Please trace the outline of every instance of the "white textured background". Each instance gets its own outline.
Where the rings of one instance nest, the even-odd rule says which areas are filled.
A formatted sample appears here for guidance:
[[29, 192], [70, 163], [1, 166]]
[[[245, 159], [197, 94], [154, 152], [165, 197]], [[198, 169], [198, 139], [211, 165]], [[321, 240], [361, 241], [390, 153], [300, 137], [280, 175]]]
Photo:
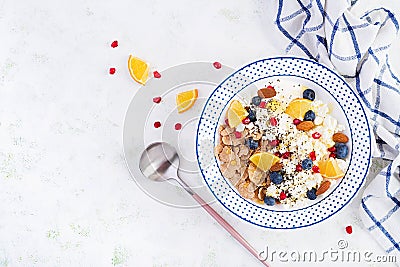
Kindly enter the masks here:
[[[177, 1], [147, 0], [103, 1], [10, 1], [0, 1], [0, 266], [257, 266], [257, 262], [200, 209], [182, 210], [164, 206], [146, 196], [130, 178], [124, 162], [122, 148], [122, 130], [124, 114], [129, 103], [139, 86], [131, 80], [126, 68], [127, 57], [131, 53], [145, 59], [159, 70], [188, 61], [219, 61], [236, 68], [257, 59], [280, 54], [284, 38], [275, 31], [268, 8], [270, 1], [255, 0], [251, 1]], [[358, 217], [358, 199], [337, 215], [316, 226], [293, 231], [275, 231], [256, 228], [225, 213], [220, 205], [213, 205], [260, 251], [267, 245], [274, 250], [313, 250], [321, 251], [336, 248], [338, 239], [346, 239], [351, 249], [374, 252], [381, 255], [385, 254], [364, 229]], [[400, 70], [400, 41], [392, 47], [393, 63]], [[109, 45], [116, 38], [121, 44], [117, 49], [111, 49]], [[352, 224], [354, 233], [348, 236], [343, 228]], [[392, 9], [400, 15], [400, 4], [392, 2]], [[110, 66], [118, 68], [114, 76], [107, 75]], [[380, 164], [373, 165], [378, 170]]]

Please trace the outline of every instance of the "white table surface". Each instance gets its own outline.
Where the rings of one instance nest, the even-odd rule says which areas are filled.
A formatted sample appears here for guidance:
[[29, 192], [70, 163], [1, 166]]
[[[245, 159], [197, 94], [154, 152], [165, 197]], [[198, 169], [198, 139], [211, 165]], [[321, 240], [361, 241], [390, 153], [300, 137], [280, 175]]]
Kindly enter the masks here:
[[[255, 0], [251, 1], [164, 1], [160, 0], [90, 1], [17, 1], [0, 1], [0, 31], [1, 41], [0, 64], [0, 266], [258, 266], [256, 260], [237, 243], [201, 209], [179, 209], [166, 206], [151, 199], [139, 189], [130, 177], [124, 161], [122, 146], [122, 132], [124, 115], [130, 101], [140, 86], [132, 81], [126, 68], [128, 54], [134, 54], [149, 61], [154, 68], [161, 70], [173, 65], [191, 61], [219, 61], [236, 68], [259, 58], [280, 55], [284, 39], [274, 28], [269, 10], [270, 1]], [[313, 250], [320, 252], [336, 247], [339, 239], [348, 241], [349, 249], [372, 252], [376, 255], [384, 255], [384, 251], [379, 247], [364, 228], [358, 216], [359, 198], [356, 199], [338, 214], [323, 223], [303, 229], [281, 231], [262, 229], [241, 221], [229, 214], [217, 203], [212, 205], [260, 251], [268, 244], [270, 250]], [[392, 47], [393, 64], [399, 69], [400, 41]], [[117, 73], [113, 76], [108, 75], [108, 67], [117, 67]], [[347, 235], [344, 229], [348, 225], [353, 225], [353, 234]], [[119, 42], [118, 49], [111, 49], [110, 44], [116, 38]], [[400, 4], [388, 3], [400, 14]], [[392, 264], [364, 264], [371, 266], [392, 266]], [[285, 266], [307, 266], [311, 265], [290, 263]], [[279, 266], [283, 264], [276, 260], [271, 266]], [[379, 170], [380, 163], [374, 165], [374, 171]]]

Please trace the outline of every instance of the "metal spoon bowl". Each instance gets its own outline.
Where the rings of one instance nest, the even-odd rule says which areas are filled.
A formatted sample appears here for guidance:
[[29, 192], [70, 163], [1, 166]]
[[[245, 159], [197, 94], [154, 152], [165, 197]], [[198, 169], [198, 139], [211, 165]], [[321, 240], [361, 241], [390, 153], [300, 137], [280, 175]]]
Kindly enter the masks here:
[[179, 162], [179, 156], [175, 148], [167, 143], [163, 142], [157, 142], [148, 146], [142, 154], [140, 159], [139, 168], [144, 175], [149, 179], [154, 181], [161, 182], [172, 179], [178, 182], [189, 194], [193, 195], [194, 191], [178, 176]]

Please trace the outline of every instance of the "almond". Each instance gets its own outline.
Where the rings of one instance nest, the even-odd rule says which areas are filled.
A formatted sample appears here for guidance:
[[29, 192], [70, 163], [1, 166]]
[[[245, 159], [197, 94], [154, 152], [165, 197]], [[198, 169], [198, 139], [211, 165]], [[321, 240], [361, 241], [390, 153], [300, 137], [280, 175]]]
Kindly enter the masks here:
[[315, 126], [313, 122], [311, 121], [304, 121], [295, 126], [298, 130], [307, 131], [311, 130]]
[[257, 93], [259, 97], [264, 98], [271, 98], [275, 96], [276, 95], [276, 91], [275, 90], [272, 86], [269, 86], [266, 88], [259, 89]]
[[332, 138], [332, 139], [334, 142], [343, 143], [347, 143], [349, 140], [349, 138], [343, 133], [335, 133]]
[[283, 164], [278, 162], [279, 163], [277, 163], [272, 166], [271, 165], [270, 171], [277, 172], [275, 171], [279, 171], [283, 168]]
[[324, 193], [330, 188], [331, 182], [328, 180], [324, 180], [326, 181], [323, 181], [318, 189], [317, 188], [316, 195], [320, 195]]

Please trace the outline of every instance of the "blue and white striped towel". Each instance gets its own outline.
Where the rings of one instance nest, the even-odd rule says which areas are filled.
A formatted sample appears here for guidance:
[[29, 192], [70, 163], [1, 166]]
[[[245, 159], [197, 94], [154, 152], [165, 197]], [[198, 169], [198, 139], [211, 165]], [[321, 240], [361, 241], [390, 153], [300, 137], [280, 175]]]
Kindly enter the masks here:
[[361, 205], [361, 216], [366, 227], [388, 253], [400, 257], [400, 183], [399, 175], [400, 157], [399, 153], [400, 141], [400, 80], [392, 71], [387, 53], [390, 46], [397, 34], [399, 26], [395, 16], [388, 10], [384, 8], [372, 8], [367, 10], [372, 1], [355, 0], [351, 1], [341, 0], [306, 0], [288, 1], [278, 0], [275, 25], [288, 41], [285, 53], [303, 55], [320, 62], [334, 69], [344, 77], [363, 102], [369, 114], [371, 127], [376, 137], [373, 156], [392, 160], [391, 164], [386, 168], [369, 184], [364, 193]]

